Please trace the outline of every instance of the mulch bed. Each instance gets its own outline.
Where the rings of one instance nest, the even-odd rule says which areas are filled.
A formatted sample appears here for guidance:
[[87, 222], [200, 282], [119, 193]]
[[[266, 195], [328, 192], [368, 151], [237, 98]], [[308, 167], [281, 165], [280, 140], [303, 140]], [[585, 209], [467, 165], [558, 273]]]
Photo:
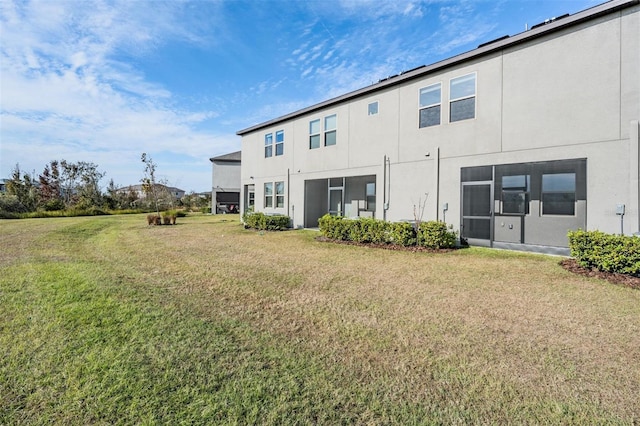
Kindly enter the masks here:
[[599, 271], [599, 270], [587, 268], [578, 265], [576, 259], [563, 259], [559, 264], [565, 269], [573, 273], [589, 277], [594, 277], [609, 281], [611, 283], [640, 290], [640, 277], [624, 274]]
[[[600, 271], [595, 269], [585, 268], [577, 264], [575, 259], [568, 258], [558, 262], [564, 269], [576, 274], [589, 277], [593, 277], [602, 279], [614, 284], [640, 290], [640, 277], [624, 274]], [[449, 252], [457, 249], [433, 249], [417, 246], [411, 246], [407, 247], [391, 244], [383, 244], [361, 243], [350, 241], [338, 241], [329, 239], [323, 236], [317, 236], [316, 240], [322, 242], [329, 242], [337, 244], [351, 245], [372, 248], [377, 248], [389, 250], [393, 250], [415, 252]]]
[[459, 248], [443, 249], [434, 249], [428, 248], [421, 246], [404, 246], [393, 244], [385, 244], [365, 243], [361, 243], [352, 241], [334, 240], [330, 239], [323, 236], [319, 236], [314, 239], [320, 242], [328, 242], [336, 244], [350, 245], [363, 247], [368, 248], [375, 248], [380, 249], [400, 251], [417, 252], [421, 252], [444, 253], [453, 251]]

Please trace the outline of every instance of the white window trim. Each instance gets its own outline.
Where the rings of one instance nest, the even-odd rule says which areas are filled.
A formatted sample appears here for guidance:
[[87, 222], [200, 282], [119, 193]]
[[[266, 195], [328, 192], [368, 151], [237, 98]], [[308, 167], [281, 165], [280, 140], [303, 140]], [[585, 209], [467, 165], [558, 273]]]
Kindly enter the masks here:
[[[373, 100], [375, 101], [368, 102], [367, 107], [367, 116], [371, 117], [379, 114], [379, 110], [380, 104], [378, 100]], [[376, 104], [376, 111], [375, 113], [371, 113], [370, 110], [370, 106], [374, 104]]]
[[[268, 132], [270, 133], [265, 133], [264, 138], [265, 142], [264, 146], [265, 148], [264, 157], [266, 158], [270, 158], [274, 156], [274, 143], [273, 132]], [[267, 155], [267, 148], [270, 147], [271, 149], [271, 155]], [[269, 137], [270, 137], [271, 141], [268, 145], [266, 142]]]
[[[284, 146], [285, 134], [284, 130], [279, 130], [275, 132], [274, 141], [274, 143], [273, 156], [283, 156], [284, 154]], [[282, 154], [278, 154], [278, 145], [282, 145]], [[278, 134], [281, 133], [282, 135], [282, 141], [278, 143]]]
[[[442, 125], [443, 105], [442, 99], [443, 97], [442, 81], [438, 81], [423, 87], [419, 88], [418, 93], [418, 101], [419, 117], [422, 110], [438, 106], [440, 106], [440, 120], [439, 124], [435, 124], [430, 126], [420, 127], [420, 121], [419, 124], [419, 128], [422, 129], [435, 126]], [[431, 104], [425, 105], [421, 105], [420, 99], [421, 97], [420, 95], [422, 90], [432, 87], [437, 85], [441, 86], [440, 87], [440, 97], [439, 102]]]
[[[465, 74], [459, 75], [455, 77], [449, 79], [449, 99], [448, 104], [449, 108], [448, 115], [448, 123], [456, 123], [461, 121], [474, 120], [477, 118], [477, 98], [478, 86], [477, 71], [476, 71]], [[474, 117], [467, 119], [451, 121], [451, 107], [452, 103], [461, 100], [469, 99], [474, 97]], [[457, 98], [451, 98], [451, 84], [452, 80], [458, 79], [464, 77], [471, 76], [469, 75], [474, 75], [474, 94]]]
[[[314, 149], [318, 149], [322, 147], [322, 121], [324, 121], [320, 118], [314, 118], [309, 121], [309, 148], [310, 150]], [[311, 138], [314, 136], [319, 136], [320, 142], [317, 147], [313, 148], [312, 146], [311, 148]], [[312, 133], [311, 127], [311, 123], [318, 121], [318, 132], [314, 133]]]
[[[327, 115], [323, 117], [322, 123], [324, 128], [323, 137], [323, 145], [324, 147], [337, 145], [337, 132], [338, 122], [337, 113]], [[327, 134], [333, 132], [336, 134], [336, 139], [335, 143], [331, 145], [327, 145], [326, 140]], [[335, 126], [333, 128], [329, 129], [326, 128], [326, 119], [332, 117], [334, 117], [335, 122]]]

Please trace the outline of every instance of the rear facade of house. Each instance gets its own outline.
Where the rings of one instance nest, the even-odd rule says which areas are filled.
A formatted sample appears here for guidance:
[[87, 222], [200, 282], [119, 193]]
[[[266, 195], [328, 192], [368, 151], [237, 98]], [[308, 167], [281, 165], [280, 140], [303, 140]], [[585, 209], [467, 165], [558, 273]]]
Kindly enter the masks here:
[[351, 217], [372, 217], [389, 221], [418, 220], [444, 220], [472, 244], [566, 254], [569, 229], [598, 229], [606, 232], [632, 234], [639, 231], [640, 4], [638, 0], [618, 0], [535, 26], [529, 31], [482, 45], [470, 52], [390, 77], [373, 85], [237, 132], [242, 138], [241, 209], [291, 216], [293, 227], [316, 227], [320, 217], [327, 213]]

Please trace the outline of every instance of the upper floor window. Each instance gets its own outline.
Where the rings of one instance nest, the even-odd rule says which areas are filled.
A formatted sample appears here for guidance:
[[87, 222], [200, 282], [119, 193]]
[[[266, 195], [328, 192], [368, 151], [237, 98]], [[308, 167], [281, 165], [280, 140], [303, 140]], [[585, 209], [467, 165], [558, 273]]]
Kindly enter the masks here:
[[275, 155], [278, 156], [283, 155], [284, 149], [284, 132], [282, 129], [281, 131], [277, 131], [275, 137], [276, 138], [275, 145]]
[[309, 129], [309, 148], [311, 149], [320, 148], [320, 119], [317, 119], [310, 122]]
[[327, 146], [336, 145], [336, 115], [334, 114], [329, 116], [325, 117], [324, 122], [324, 128], [325, 132], [324, 139], [324, 145]]
[[557, 173], [555, 174], [542, 174], [542, 214], [555, 215], [567, 215], [571, 216], [575, 215], [576, 189], [576, 173]]
[[273, 133], [269, 133], [265, 135], [265, 158], [271, 157], [273, 154]]
[[378, 101], [374, 101], [376, 102], [369, 103], [368, 106], [368, 114], [369, 116], [378, 114]]
[[452, 122], [475, 118], [476, 79], [476, 72], [459, 77], [450, 80], [450, 122]]
[[419, 127], [422, 128], [441, 124], [441, 83], [437, 83], [420, 89], [420, 100], [419, 123]]
[[323, 141], [324, 146], [336, 145], [337, 139], [337, 116], [335, 114], [324, 117], [322, 123], [320, 119], [316, 119], [309, 122], [309, 149], [315, 149], [321, 147], [321, 141]]

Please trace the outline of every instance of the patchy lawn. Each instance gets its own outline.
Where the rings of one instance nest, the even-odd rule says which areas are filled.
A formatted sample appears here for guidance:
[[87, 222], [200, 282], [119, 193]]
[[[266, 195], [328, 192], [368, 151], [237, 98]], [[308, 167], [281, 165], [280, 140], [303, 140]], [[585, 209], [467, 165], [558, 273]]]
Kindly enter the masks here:
[[573, 274], [558, 264], [558, 258], [475, 248], [444, 253], [404, 252], [318, 242], [313, 231], [270, 233], [243, 230], [236, 216], [195, 216], [179, 219], [176, 226], [148, 227], [144, 216], [45, 219], [0, 222], [0, 424], [126, 424], [133, 423], [256, 424], [589, 423], [633, 424], [639, 422], [640, 366], [640, 291]]

